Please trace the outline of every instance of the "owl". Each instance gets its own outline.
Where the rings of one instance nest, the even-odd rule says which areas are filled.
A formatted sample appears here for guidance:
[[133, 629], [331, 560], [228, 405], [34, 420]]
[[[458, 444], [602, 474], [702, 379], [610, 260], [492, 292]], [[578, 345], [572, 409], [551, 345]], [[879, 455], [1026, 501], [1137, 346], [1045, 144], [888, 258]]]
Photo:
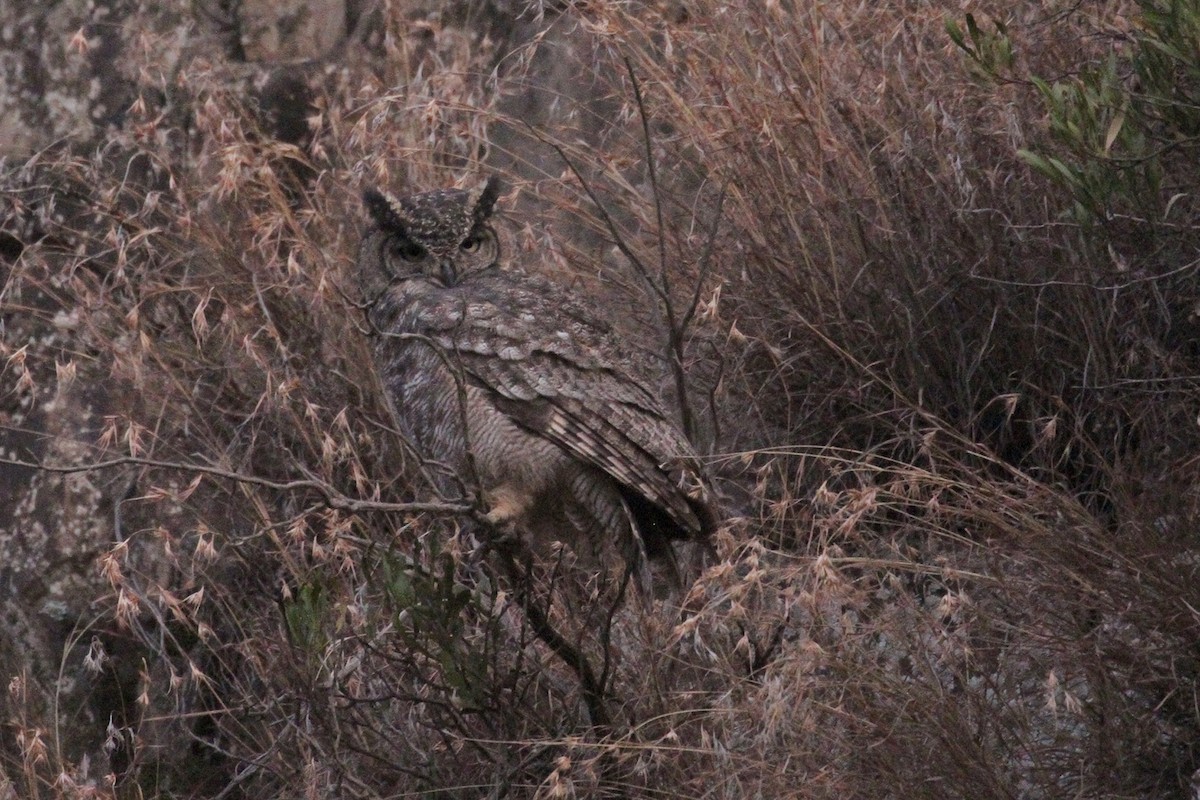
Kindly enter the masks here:
[[495, 177], [473, 190], [447, 189], [400, 197], [369, 189], [363, 197], [372, 223], [363, 237], [357, 262], [358, 280], [374, 339], [375, 367], [395, 419], [444, 493], [473, 492], [488, 523], [534, 541], [557, 540], [586, 558], [616, 553], [645, 586], [651, 580], [648, 562], [657, 560], [678, 581], [673, 541], [706, 541], [717, 519], [695, 452], [656, 394], [654, 372], [647, 360], [624, 345], [611, 324], [595, 313], [594, 307], [561, 286], [502, 260], [499, 239], [490, 223], [500, 186]]

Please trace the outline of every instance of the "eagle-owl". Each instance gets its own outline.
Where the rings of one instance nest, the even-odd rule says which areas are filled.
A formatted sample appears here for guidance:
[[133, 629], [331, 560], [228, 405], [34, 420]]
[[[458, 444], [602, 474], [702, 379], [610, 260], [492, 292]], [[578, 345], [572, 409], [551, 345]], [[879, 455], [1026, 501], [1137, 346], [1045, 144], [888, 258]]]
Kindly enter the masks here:
[[363, 197], [373, 223], [361, 242], [357, 274], [375, 338], [375, 365], [395, 418], [431, 471], [442, 471], [441, 487], [477, 488], [488, 522], [535, 540], [562, 540], [583, 556], [619, 551], [644, 584], [649, 580], [646, 558], [662, 560], [677, 579], [672, 540], [705, 540], [716, 521], [694, 451], [653, 390], [653, 371], [619, 341], [611, 326], [561, 286], [502, 262], [498, 238], [489, 221], [500, 190], [495, 176], [474, 190], [438, 190], [401, 198], [369, 189]]

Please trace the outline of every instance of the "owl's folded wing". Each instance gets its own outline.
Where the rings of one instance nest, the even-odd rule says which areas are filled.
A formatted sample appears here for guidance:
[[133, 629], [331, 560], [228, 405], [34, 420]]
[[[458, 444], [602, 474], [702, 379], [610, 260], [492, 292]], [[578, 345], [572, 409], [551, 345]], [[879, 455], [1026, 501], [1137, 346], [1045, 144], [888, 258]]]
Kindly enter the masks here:
[[685, 537], [707, 534], [708, 519], [701, 519], [705, 500], [699, 496], [701, 483], [691, 446], [665, 414], [654, 395], [616, 369], [597, 365], [584, 367], [555, 354], [536, 350], [516, 359], [460, 347], [451, 358], [458, 357], [466, 375], [491, 392], [497, 408], [523, 427], [556, 443], [569, 453], [611, 475], [627, 499], [635, 504], [639, 498], [665, 513]]

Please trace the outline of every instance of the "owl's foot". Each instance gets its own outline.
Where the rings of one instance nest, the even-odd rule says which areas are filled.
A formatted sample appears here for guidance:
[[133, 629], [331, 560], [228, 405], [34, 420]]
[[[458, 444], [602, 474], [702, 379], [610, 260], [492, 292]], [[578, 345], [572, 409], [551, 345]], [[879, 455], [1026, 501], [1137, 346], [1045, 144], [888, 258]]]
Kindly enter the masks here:
[[510, 484], [504, 484], [484, 493], [484, 499], [489, 511], [485, 514], [485, 518], [489, 524], [501, 529], [511, 527], [511, 523], [524, 514], [532, 500], [531, 496]]

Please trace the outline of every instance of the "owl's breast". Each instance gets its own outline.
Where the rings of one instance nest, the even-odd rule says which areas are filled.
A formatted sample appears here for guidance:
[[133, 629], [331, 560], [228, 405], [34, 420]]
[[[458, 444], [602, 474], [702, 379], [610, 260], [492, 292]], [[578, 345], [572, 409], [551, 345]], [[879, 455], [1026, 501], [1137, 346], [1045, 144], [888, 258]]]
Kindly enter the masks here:
[[457, 287], [443, 287], [421, 278], [395, 283], [376, 300], [369, 310], [369, 318], [375, 333], [384, 338], [396, 339], [411, 335], [426, 335], [456, 327], [462, 323], [466, 301]]

